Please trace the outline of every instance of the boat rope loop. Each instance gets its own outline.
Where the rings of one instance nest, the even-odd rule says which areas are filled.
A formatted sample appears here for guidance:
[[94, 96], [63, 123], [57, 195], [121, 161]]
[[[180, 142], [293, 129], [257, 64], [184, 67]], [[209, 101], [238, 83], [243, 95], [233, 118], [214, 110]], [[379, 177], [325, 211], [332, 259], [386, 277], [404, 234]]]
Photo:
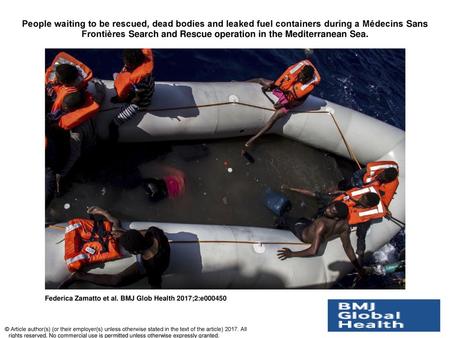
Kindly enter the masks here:
[[[205, 108], [230, 105], [238, 105], [268, 111], [274, 112], [276, 110], [274, 108], [270, 108], [258, 105], [250, 104], [241, 102], [227, 101], [228, 102], [210, 103], [212, 104], [195, 105], [175, 107], [161, 108], [150, 109], [146, 109], [145, 112], [157, 112], [179, 110], [183, 110]], [[316, 111], [292, 111], [292, 113], [320, 113], [329, 115], [332, 119], [338, 131], [340, 136], [343, 141], [349, 155], [360, 169], [362, 168], [351, 146], [345, 137], [335, 116], [333, 112], [326, 110], [318, 110]], [[103, 112], [121, 108], [117, 106], [102, 110]]]

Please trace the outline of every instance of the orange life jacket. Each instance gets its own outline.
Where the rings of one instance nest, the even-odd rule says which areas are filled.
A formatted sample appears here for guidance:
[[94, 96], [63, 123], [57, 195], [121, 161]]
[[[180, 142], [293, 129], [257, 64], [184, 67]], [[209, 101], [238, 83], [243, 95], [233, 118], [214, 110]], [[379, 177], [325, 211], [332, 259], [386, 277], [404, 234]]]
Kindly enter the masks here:
[[[348, 206], [349, 212], [347, 220], [349, 225], [353, 225], [384, 217], [387, 211], [383, 204], [380, 194], [374, 186], [367, 186], [369, 187], [358, 188], [354, 188], [349, 190], [337, 197], [334, 201], [342, 201]], [[370, 192], [376, 193], [380, 196], [380, 201], [377, 206], [370, 208], [366, 208], [358, 207], [356, 203], [361, 197], [364, 194]]]
[[[93, 76], [92, 70], [81, 62], [64, 52], [59, 52], [56, 56], [50, 66], [46, 71], [45, 78], [45, 82], [49, 96], [54, 97], [54, 102], [51, 111], [54, 112], [61, 108], [63, 99], [67, 94], [75, 92], [75, 91], [85, 89]], [[57, 83], [56, 74], [56, 67], [61, 64], [70, 64], [76, 67], [79, 73], [78, 83], [73, 86], [68, 86]]]
[[119, 73], [114, 81], [114, 84], [118, 97], [123, 100], [127, 99], [131, 89], [133, 85], [138, 83], [147, 76], [151, 75], [153, 70], [154, 66], [153, 54], [151, 49], [141, 49], [145, 57], [145, 61], [139, 66], [131, 72], [125, 68]]
[[69, 130], [79, 125], [93, 116], [99, 111], [100, 105], [95, 101], [90, 93], [86, 92], [85, 96], [86, 96], [85, 103], [82, 107], [70, 112], [63, 115], [59, 118], [58, 125], [65, 130]]
[[366, 172], [364, 176], [363, 177], [363, 182], [364, 184], [371, 183], [373, 179], [374, 180], [376, 176], [382, 172], [384, 170], [389, 168], [393, 168], [397, 169], [398, 172], [399, 168], [397, 162], [391, 161], [378, 161], [376, 162], [371, 162], [367, 164], [366, 168]]
[[51, 84], [56, 82], [56, 67], [61, 64], [69, 64], [74, 66], [78, 69], [79, 75], [79, 83], [75, 87], [86, 86], [88, 82], [92, 79], [93, 75], [92, 70], [81, 62], [65, 52], [61, 52], [56, 55], [49, 68], [47, 68], [45, 76], [45, 85]]
[[66, 262], [68, 269], [73, 272], [78, 270], [87, 264], [100, 263], [120, 258], [121, 256], [117, 241], [110, 236], [112, 225], [110, 222], [106, 221], [101, 222], [104, 228], [104, 234], [101, 238], [99, 234], [94, 232], [94, 221], [86, 219], [72, 219], [69, 223], [65, 231], [65, 253], [64, 258]]
[[[298, 100], [307, 95], [319, 84], [321, 79], [319, 74], [317, 70], [312, 63], [308, 60], [303, 60], [287, 68], [284, 72], [275, 82], [275, 86], [279, 88], [285, 95], [290, 102]], [[308, 83], [304, 84], [298, 81], [298, 75], [306, 65], [312, 66], [314, 70], [314, 74], [312, 79]]]
[[376, 181], [370, 185], [372, 185], [378, 190], [380, 194], [381, 200], [386, 208], [388, 208], [394, 196], [399, 184], [399, 181], [397, 177], [396, 179], [388, 183], [385, 183], [381, 184], [377, 181]]

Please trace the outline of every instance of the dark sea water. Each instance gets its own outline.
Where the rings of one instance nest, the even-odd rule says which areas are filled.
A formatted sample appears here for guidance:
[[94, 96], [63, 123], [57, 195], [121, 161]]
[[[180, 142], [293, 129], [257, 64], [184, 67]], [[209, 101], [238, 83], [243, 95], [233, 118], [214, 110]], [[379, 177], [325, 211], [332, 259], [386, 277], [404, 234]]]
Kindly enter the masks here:
[[[318, 69], [322, 78], [320, 86], [314, 91], [315, 95], [354, 109], [405, 130], [405, 49], [315, 49], [312, 54], [311, 59]], [[241, 81], [257, 77], [276, 79], [288, 66], [305, 57], [305, 51], [300, 49], [155, 49], [155, 69], [154, 74], [159, 81]], [[66, 49], [70, 54], [84, 62], [93, 69], [95, 77], [112, 80], [112, 74], [122, 68], [121, 49], [87, 49], [77, 50]], [[46, 67], [50, 64], [53, 58], [61, 50], [46, 50]]]

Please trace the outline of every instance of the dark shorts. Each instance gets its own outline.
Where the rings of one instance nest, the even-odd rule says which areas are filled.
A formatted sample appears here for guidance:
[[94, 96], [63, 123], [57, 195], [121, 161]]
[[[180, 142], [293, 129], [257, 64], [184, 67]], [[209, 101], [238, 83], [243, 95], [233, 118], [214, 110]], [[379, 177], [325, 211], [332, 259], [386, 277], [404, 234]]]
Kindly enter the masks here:
[[311, 225], [313, 221], [305, 218], [301, 218], [301, 219], [296, 220], [296, 223], [287, 221], [286, 223], [277, 226], [278, 229], [290, 230], [300, 241], [305, 242], [304, 238], [303, 237], [303, 232], [307, 227]]

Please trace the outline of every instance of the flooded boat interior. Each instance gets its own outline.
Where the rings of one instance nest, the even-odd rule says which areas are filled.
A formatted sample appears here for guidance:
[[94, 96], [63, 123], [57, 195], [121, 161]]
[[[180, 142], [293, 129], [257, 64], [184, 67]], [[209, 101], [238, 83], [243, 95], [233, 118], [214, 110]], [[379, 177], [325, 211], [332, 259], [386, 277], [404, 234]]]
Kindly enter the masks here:
[[[281, 184], [318, 191], [332, 190], [343, 177], [348, 176], [356, 168], [353, 162], [277, 135], [265, 135], [250, 151], [256, 162], [250, 163], [241, 156], [241, 149], [247, 138], [236, 138], [213, 140], [126, 144], [100, 144], [81, 159], [63, 182], [60, 195], [54, 197], [46, 209], [46, 224], [62, 222], [79, 217], [87, 217], [86, 207], [96, 205], [104, 208], [123, 221], [147, 221], [177, 223], [235, 225], [262, 227], [273, 227], [277, 216], [264, 205], [264, 198], [268, 190], [281, 192]], [[163, 199], [157, 202], [152, 202], [145, 187], [147, 178], [161, 178], [174, 173], [183, 176], [185, 181], [184, 191], [180, 197]], [[318, 210], [315, 199], [293, 192], [283, 191], [292, 204], [291, 217], [311, 217]]]

